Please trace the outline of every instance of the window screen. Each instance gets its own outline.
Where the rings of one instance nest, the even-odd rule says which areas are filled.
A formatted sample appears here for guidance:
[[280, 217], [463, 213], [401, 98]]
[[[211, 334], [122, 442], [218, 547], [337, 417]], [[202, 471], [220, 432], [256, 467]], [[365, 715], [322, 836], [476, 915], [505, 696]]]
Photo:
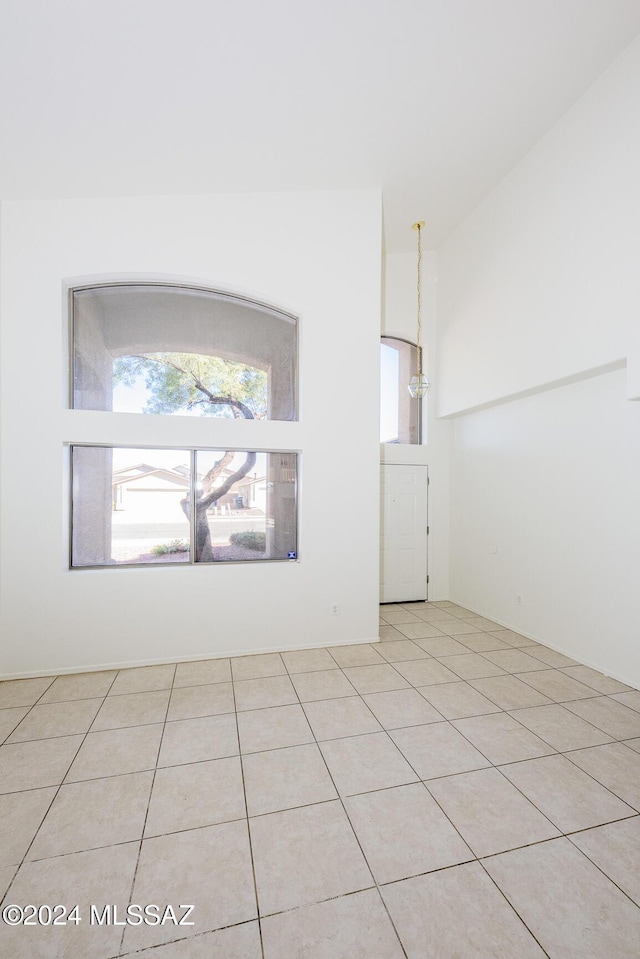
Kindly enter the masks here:
[[73, 375], [72, 408], [153, 414], [288, 420], [297, 419], [297, 320], [292, 316], [252, 302], [211, 291], [159, 284], [121, 284], [73, 290], [72, 294], [73, 348]]
[[72, 451], [72, 515], [71, 566], [76, 567], [292, 560], [297, 558], [297, 454], [280, 451], [140, 449], [94, 446], [73, 446]]

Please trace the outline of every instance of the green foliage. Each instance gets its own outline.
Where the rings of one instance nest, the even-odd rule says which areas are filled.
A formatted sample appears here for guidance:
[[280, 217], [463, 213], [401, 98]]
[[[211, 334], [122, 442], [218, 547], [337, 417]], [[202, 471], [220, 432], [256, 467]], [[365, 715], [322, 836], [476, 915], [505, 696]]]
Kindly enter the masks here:
[[230, 540], [231, 544], [241, 547], [258, 551], [266, 551], [266, 536], [265, 532], [252, 531], [238, 532], [230, 535]]
[[189, 552], [190, 547], [188, 541], [176, 539], [169, 542], [156, 545], [151, 548], [150, 552], [156, 556], [160, 556], [175, 553]]
[[218, 397], [231, 397], [245, 404], [258, 419], [266, 414], [267, 390], [267, 372], [221, 357], [197, 354], [160, 352], [118, 357], [113, 364], [113, 384], [133, 387], [142, 376], [150, 395], [142, 412], [156, 414], [169, 414], [189, 411], [197, 408], [201, 415], [231, 418], [235, 415], [229, 406], [212, 404], [207, 394]]

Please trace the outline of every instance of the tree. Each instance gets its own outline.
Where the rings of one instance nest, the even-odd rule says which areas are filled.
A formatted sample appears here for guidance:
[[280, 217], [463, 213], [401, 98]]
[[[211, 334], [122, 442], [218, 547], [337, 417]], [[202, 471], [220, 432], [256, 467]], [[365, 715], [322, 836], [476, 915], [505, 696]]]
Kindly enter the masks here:
[[[143, 413], [170, 414], [190, 411], [198, 407], [201, 415], [254, 419], [266, 417], [267, 375], [265, 371], [219, 357], [185, 353], [158, 352], [118, 357], [114, 362], [114, 385], [134, 386], [143, 376], [149, 394]], [[227, 450], [198, 483], [195, 501], [195, 559], [200, 562], [211, 562], [214, 558], [206, 510], [226, 495], [253, 467], [256, 461], [256, 453], [247, 450], [243, 464], [230, 475], [220, 481], [236, 454]], [[188, 496], [180, 502], [185, 515], [190, 518], [191, 500]]]

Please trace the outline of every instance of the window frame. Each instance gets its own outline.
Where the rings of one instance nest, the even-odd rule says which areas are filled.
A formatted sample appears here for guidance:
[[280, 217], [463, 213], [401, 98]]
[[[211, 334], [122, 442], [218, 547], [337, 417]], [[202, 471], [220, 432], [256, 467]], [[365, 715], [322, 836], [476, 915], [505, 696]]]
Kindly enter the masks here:
[[[195, 502], [196, 478], [195, 467], [197, 460], [197, 454], [210, 452], [219, 453], [223, 451], [221, 447], [192, 447], [188, 446], [176, 447], [141, 446], [129, 444], [121, 444], [78, 442], [67, 443], [68, 453], [69, 495], [68, 500], [69, 519], [68, 526], [68, 571], [83, 571], [113, 569], [145, 569], [162, 567], [201, 568], [207, 567], [244, 565], [251, 566], [276, 563], [294, 563], [300, 561], [299, 538], [299, 492], [301, 464], [301, 451], [289, 449], [258, 449], [249, 451], [244, 448], [231, 448], [226, 451], [239, 453], [254, 452], [268, 456], [281, 454], [295, 457], [294, 504], [295, 502], [294, 519], [296, 554], [295, 558], [281, 557], [259, 559], [199, 561], [195, 560], [195, 525], [196, 517]], [[74, 507], [73, 497], [74, 477], [74, 461], [73, 452], [75, 448], [92, 449], [117, 450], [123, 449], [168, 452], [173, 450], [189, 453], [191, 479], [188, 493], [191, 503], [189, 523], [190, 536], [188, 561], [171, 561], [139, 563], [120, 562], [73, 565]]]
[[[67, 360], [68, 372], [67, 395], [67, 409], [78, 412], [81, 408], [75, 406], [76, 340], [75, 293], [93, 290], [139, 287], [162, 288], [208, 294], [222, 301], [242, 304], [290, 321], [295, 327], [294, 373], [293, 380], [293, 417], [289, 420], [267, 420], [271, 422], [300, 422], [300, 317], [288, 310], [242, 294], [223, 290], [196, 282], [192, 283], [183, 280], [151, 279], [147, 278], [136, 279], [98, 280], [91, 282], [69, 283], [67, 287], [67, 313], [68, 347]], [[86, 412], [115, 412], [107, 410], [82, 410]], [[160, 416], [164, 414], [151, 414]]]
[[[119, 426], [122, 416], [135, 416], [139, 422], [150, 414], [117, 412], [111, 409], [89, 409], [75, 406], [77, 382], [76, 370], [77, 324], [77, 293], [117, 289], [144, 288], [209, 295], [215, 300], [248, 307], [258, 314], [263, 312], [292, 325], [295, 340], [288, 355], [293, 366], [289, 380], [291, 393], [291, 419], [266, 419], [270, 423], [298, 423], [300, 419], [300, 317], [293, 312], [246, 295], [182, 279], [129, 276], [111, 280], [103, 277], [79, 278], [65, 282], [66, 319], [66, 395], [64, 404], [72, 416], [79, 414], [77, 422], [82, 424], [82, 418], [96, 418], [95, 440], [87, 437], [87, 428], [80, 429], [81, 438], [65, 441], [65, 471], [68, 484], [66, 531], [68, 536], [67, 571], [171, 567], [246, 566], [300, 561], [300, 513], [301, 449], [265, 446], [264, 422], [254, 438], [262, 440], [261, 445], [248, 442], [245, 425], [249, 420], [239, 419], [237, 437], [229, 436], [229, 429], [234, 421], [224, 418], [223, 437], [213, 437], [213, 442], [201, 442], [193, 437], [185, 444], [175, 443], [175, 422], [182, 414], [151, 414], [154, 419], [167, 424], [164, 443], [162, 436], [163, 427], [154, 430], [156, 441], [151, 444], [127, 440]], [[189, 519], [190, 547], [188, 560], [139, 563], [100, 563], [73, 566], [74, 516], [74, 477], [73, 448], [87, 448], [180, 451], [188, 453], [192, 470], [198, 453], [229, 452], [286, 455], [294, 457], [295, 477], [293, 481], [295, 557], [202, 561], [195, 561], [195, 473], [192, 477], [190, 492], [192, 507]], [[98, 425], [105, 415], [112, 420], [105, 438], [104, 420]], [[216, 417], [206, 417], [207, 425], [215, 431]], [[265, 519], [277, 522], [277, 515], [273, 513]], [[117, 511], [117, 504], [112, 502], [111, 512]]]

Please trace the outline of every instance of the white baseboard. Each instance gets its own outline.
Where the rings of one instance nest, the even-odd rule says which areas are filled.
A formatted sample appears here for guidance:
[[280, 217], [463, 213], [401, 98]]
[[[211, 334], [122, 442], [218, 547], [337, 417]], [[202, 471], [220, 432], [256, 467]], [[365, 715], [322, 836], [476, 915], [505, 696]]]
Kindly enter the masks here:
[[380, 641], [378, 635], [374, 638], [364, 638], [323, 643], [307, 644], [303, 643], [284, 647], [278, 646], [257, 648], [253, 649], [217, 651], [215, 653], [206, 651], [191, 655], [168, 658], [149, 659], [77, 666], [69, 666], [56, 669], [52, 668], [47, 668], [40, 670], [4, 674], [0, 676], [0, 681], [23, 679], [91, 672], [126, 669], [147, 666], [199, 661], [264, 654], [276, 652], [280, 653], [319, 648], [324, 648], [328, 646], [342, 646], [375, 643]]

